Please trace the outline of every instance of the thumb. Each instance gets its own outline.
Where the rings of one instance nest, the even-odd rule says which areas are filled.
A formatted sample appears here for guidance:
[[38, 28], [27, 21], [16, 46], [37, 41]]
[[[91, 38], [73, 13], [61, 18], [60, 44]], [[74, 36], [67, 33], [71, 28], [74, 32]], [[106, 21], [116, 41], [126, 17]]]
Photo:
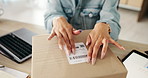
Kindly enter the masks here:
[[83, 31], [81, 30], [73, 30], [73, 32], [71, 32], [75, 35], [77, 35], [81, 33]]

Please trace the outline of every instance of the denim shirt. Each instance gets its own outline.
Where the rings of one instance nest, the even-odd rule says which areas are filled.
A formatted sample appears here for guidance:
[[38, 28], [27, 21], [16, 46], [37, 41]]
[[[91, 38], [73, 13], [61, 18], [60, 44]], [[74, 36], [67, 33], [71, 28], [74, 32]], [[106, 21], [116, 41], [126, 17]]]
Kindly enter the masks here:
[[45, 27], [49, 32], [50, 33], [52, 29], [52, 22], [54, 18], [62, 16], [66, 18], [69, 23], [76, 29], [80, 29], [84, 30], [89, 29], [93, 29], [96, 23], [105, 22], [110, 25], [112, 33], [111, 31], [110, 35], [112, 38], [113, 39], [117, 41], [120, 30], [121, 26], [120, 28], [119, 22], [120, 16], [117, 10], [118, 0], [78, 0], [78, 3], [76, 4], [75, 0], [48, 0], [48, 9], [46, 13], [45, 14]]

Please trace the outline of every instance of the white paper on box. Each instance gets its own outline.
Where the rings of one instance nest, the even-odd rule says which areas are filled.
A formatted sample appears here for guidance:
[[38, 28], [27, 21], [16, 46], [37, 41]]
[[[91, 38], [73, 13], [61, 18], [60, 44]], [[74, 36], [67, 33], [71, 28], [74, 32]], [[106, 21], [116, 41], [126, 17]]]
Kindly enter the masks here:
[[75, 47], [76, 49], [75, 54], [70, 53], [72, 54], [69, 55], [68, 53], [66, 53], [69, 64], [74, 64], [83, 63], [87, 61], [87, 49], [83, 42], [79, 42], [81, 43], [75, 43]]

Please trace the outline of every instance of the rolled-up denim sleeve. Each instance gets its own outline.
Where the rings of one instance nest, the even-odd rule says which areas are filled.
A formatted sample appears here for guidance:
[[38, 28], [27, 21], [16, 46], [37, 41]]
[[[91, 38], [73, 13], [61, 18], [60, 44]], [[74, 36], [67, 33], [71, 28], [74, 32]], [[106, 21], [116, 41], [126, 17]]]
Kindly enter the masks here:
[[108, 23], [110, 25], [111, 31], [110, 35], [112, 39], [117, 40], [118, 38], [118, 34], [119, 36], [120, 30], [121, 28], [119, 24], [120, 16], [117, 10], [118, 1], [120, 0], [105, 0], [104, 4], [103, 5], [102, 9], [100, 13], [100, 20], [97, 21], [97, 23], [104, 22]]
[[44, 16], [45, 27], [49, 32], [50, 33], [52, 29], [52, 22], [54, 18], [63, 16], [64, 17], [67, 19], [67, 18], [63, 10], [60, 0], [48, 0], [47, 9], [47, 10]]

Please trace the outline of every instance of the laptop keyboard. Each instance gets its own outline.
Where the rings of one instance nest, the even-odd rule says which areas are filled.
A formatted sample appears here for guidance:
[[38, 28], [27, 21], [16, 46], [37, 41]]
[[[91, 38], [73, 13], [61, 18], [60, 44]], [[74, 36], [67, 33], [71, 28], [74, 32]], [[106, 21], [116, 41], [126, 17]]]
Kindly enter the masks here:
[[0, 44], [2, 45], [10, 51], [16, 56], [20, 59], [22, 59], [31, 54], [32, 54], [32, 46], [26, 42], [19, 38], [13, 34], [12, 33], [1, 37], [0, 38]]

